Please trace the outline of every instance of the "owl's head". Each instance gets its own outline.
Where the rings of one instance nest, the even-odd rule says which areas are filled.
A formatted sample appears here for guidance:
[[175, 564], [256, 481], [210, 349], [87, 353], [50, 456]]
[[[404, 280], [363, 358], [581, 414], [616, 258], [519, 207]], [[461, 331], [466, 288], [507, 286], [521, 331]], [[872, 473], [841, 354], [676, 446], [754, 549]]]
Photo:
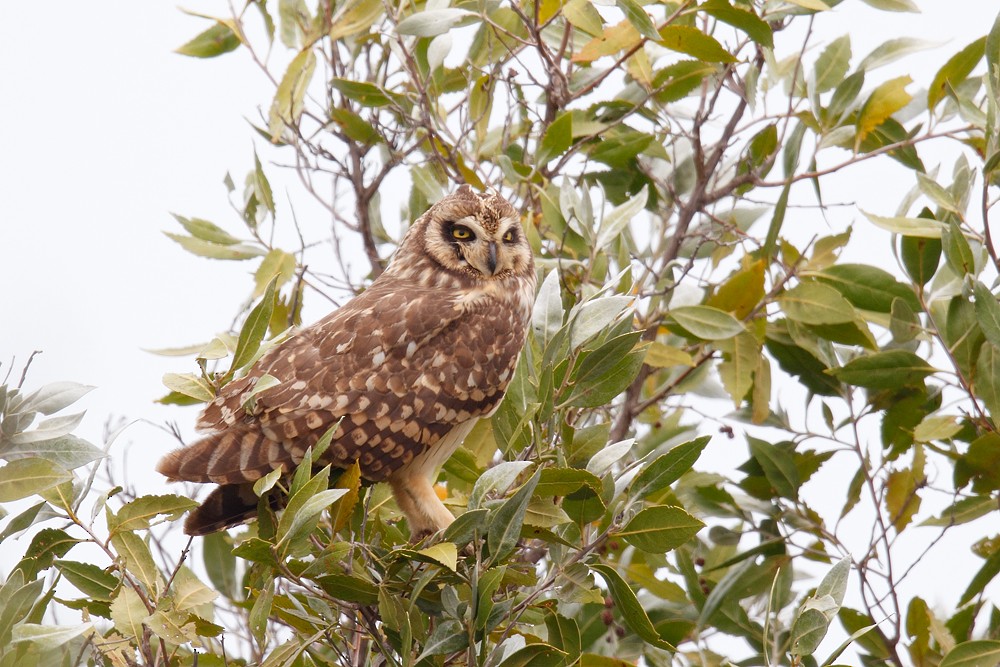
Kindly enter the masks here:
[[477, 194], [469, 185], [463, 185], [455, 192], [436, 203], [414, 224], [400, 248], [400, 260], [411, 252], [421, 252], [437, 266], [454, 275], [480, 281], [498, 280], [513, 276], [523, 276], [533, 272], [532, 254], [521, 225], [519, 212], [508, 202], [497, 194]]

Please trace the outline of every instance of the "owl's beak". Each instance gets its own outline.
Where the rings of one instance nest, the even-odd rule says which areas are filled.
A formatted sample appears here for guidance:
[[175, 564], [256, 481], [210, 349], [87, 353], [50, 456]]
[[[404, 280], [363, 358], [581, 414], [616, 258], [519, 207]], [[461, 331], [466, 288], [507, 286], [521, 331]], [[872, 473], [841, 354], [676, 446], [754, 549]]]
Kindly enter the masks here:
[[495, 242], [488, 242], [488, 251], [487, 266], [491, 275], [496, 274], [497, 260], [497, 246]]

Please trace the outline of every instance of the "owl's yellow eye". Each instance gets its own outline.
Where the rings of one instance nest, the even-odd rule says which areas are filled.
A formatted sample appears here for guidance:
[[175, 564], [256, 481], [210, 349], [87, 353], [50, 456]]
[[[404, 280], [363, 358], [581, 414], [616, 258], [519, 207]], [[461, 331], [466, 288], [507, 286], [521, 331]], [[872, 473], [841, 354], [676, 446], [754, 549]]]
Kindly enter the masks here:
[[502, 240], [508, 243], [513, 242], [515, 237], [513, 230], [509, 230], [503, 235]]
[[462, 241], [469, 240], [473, 238], [473, 234], [471, 230], [463, 226], [458, 225], [451, 229], [451, 234], [452, 238]]

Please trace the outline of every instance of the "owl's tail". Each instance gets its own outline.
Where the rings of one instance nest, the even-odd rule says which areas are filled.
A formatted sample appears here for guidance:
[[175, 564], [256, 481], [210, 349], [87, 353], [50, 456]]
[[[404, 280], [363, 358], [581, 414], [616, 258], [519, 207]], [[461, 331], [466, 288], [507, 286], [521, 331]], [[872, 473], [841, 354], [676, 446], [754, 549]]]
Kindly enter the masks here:
[[172, 481], [189, 481], [201, 483], [235, 484], [256, 480], [275, 468], [282, 467], [287, 471], [295, 464], [285, 447], [270, 440], [262, 433], [256, 430], [240, 428], [231, 428], [224, 431], [205, 436], [193, 444], [174, 450], [163, 457], [157, 465], [157, 471]]
[[[252, 483], [222, 485], [213, 490], [201, 505], [190, 513], [184, 522], [184, 533], [193, 536], [202, 536], [244, 523], [257, 516], [259, 499], [254, 492]], [[271, 502], [272, 506], [278, 504], [272, 494]]]

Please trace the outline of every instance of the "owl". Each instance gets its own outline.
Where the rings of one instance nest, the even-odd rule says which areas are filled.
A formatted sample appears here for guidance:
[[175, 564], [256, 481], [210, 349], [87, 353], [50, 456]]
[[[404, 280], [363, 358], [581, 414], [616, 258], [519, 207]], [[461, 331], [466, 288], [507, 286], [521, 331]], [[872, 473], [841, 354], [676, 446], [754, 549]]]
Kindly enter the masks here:
[[[316, 463], [344, 468], [358, 462], [363, 479], [370, 483], [387, 481], [415, 539], [439, 532], [454, 520], [433, 489], [439, 469], [479, 420], [496, 410], [512, 377], [526, 334], [535, 293], [533, 258], [516, 209], [497, 194], [478, 194], [465, 184], [433, 206], [410, 227], [386, 270], [363, 292], [337, 310], [268, 351], [245, 376], [225, 386], [199, 417], [197, 428], [208, 433], [196, 442], [165, 455], [156, 469], [170, 480], [218, 484], [205, 501], [188, 516], [183, 529], [190, 535], [203, 535], [245, 522], [258, 513], [253, 482], [275, 469], [291, 470], [328, 430], [336, 425], [331, 444]], [[247, 396], [264, 373], [281, 381], [247, 401]]]

